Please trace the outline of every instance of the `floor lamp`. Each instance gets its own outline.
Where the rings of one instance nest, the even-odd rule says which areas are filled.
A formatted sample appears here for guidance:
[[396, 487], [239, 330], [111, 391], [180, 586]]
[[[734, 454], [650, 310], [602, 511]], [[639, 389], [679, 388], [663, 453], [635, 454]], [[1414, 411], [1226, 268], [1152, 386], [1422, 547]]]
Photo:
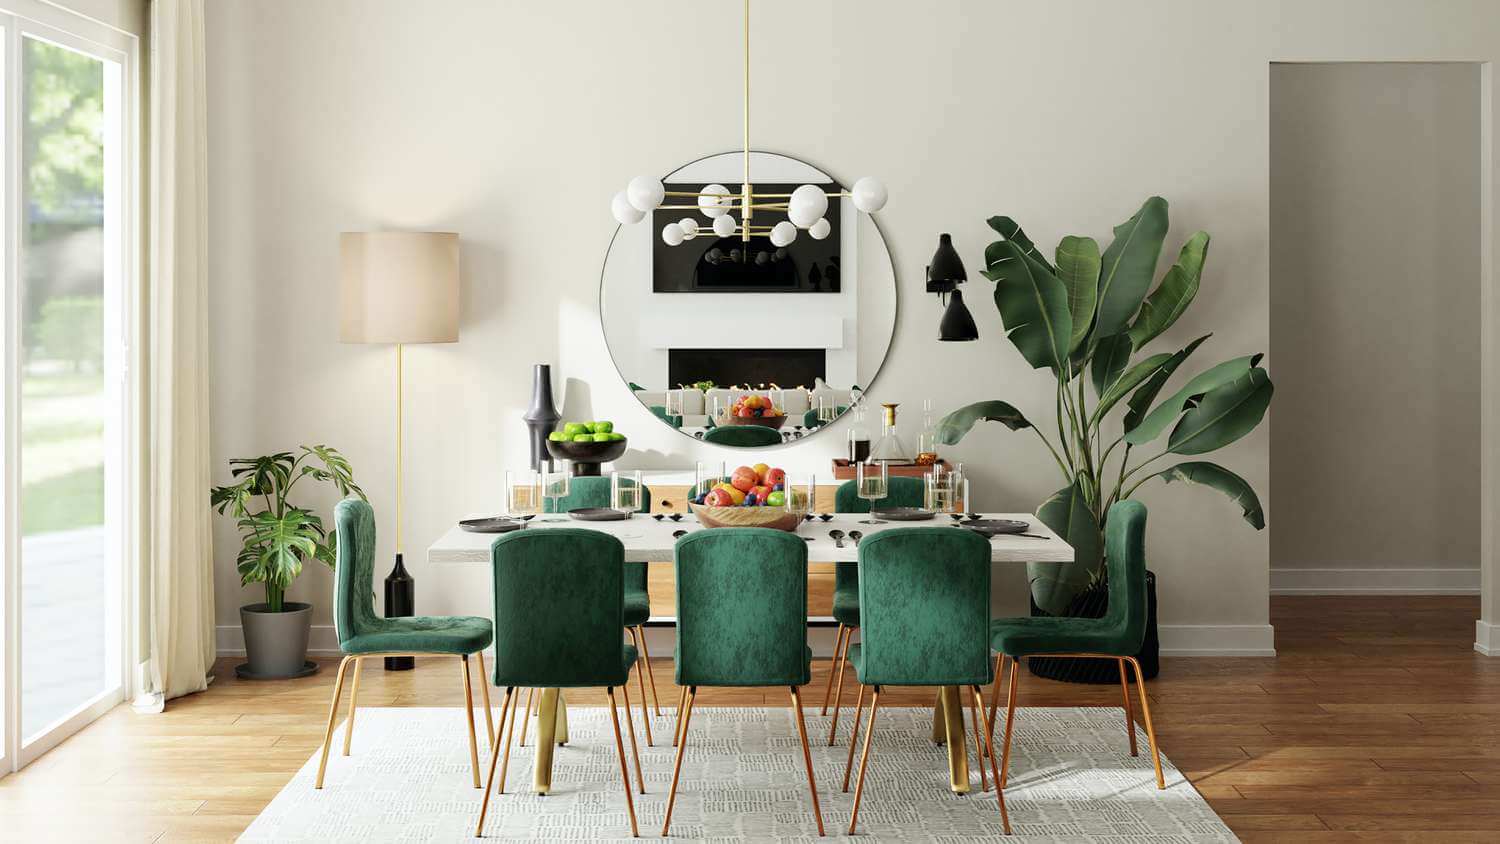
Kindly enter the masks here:
[[[403, 564], [403, 456], [403, 347], [407, 344], [457, 342], [459, 318], [459, 238], [456, 233], [385, 231], [377, 232], [347, 232], [340, 235], [341, 279], [340, 342], [395, 345], [396, 464], [395, 469], [395, 564], [385, 583], [386, 617], [414, 615], [413, 583]], [[407, 670], [415, 666], [412, 657], [389, 657], [385, 659], [386, 670]]]

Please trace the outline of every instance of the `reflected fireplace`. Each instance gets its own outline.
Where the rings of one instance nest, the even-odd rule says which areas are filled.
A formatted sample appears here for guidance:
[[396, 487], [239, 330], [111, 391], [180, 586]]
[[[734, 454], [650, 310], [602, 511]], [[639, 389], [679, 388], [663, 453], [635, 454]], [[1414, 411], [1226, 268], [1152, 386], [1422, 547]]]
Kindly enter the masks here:
[[809, 387], [826, 376], [826, 349], [668, 349], [668, 384], [673, 387], [712, 380], [718, 386], [775, 384], [785, 387], [804, 385]]

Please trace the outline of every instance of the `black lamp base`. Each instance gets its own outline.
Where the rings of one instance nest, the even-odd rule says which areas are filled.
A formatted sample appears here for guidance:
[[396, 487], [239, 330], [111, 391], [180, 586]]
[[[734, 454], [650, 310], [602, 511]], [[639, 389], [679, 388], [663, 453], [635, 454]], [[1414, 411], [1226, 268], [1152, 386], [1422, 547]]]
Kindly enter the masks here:
[[[414, 616], [414, 580], [404, 567], [402, 554], [397, 553], [393, 568], [384, 581], [385, 601], [385, 614], [387, 618]], [[413, 657], [385, 657], [384, 668], [388, 671], [402, 671], [415, 669], [415, 661]]]

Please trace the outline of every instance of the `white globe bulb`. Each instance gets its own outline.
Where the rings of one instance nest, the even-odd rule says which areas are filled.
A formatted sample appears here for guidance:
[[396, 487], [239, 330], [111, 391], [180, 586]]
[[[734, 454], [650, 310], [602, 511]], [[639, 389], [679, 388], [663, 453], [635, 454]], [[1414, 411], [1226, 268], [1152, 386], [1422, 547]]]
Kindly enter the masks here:
[[628, 201], [634, 207], [643, 212], [651, 211], [661, 205], [665, 197], [665, 188], [661, 181], [647, 176], [637, 176], [629, 182], [626, 191]]
[[625, 191], [620, 191], [613, 196], [610, 206], [614, 217], [621, 225], [630, 225], [640, 221], [645, 217], [645, 212], [638, 209], [631, 205]]
[[738, 224], [733, 215], [726, 213], [714, 219], [712, 226], [714, 233], [720, 237], [728, 237], [732, 236], [736, 233]]
[[685, 239], [690, 240], [694, 239], [699, 233], [699, 228], [697, 223], [691, 218], [684, 217], [677, 224], [683, 232]]
[[813, 225], [808, 228], [808, 232], [811, 237], [817, 240], [825, 239], [831, 233], [831, 225], [826, 218], [819, 218]]
[[855, 182], [851, 192], [854, 205], [860, 211], [867, 213], [874, 213], [883, 208], [888, 199], [888, 193], [886, 187], [879, 181], [871, 177], [863, 177]]
[[675, 223], [669, 223], [664, 226], [661, 232], [662, 241], [669, 246], [676, 246], [681, 244], [685, 238], [685, 234], [679, 224]]
[[800, 228], [807, 228], [824, 215], [828, 206], [826, 194], [821, 188], [813, 185], [802, 185], [792, 192], [788, 206], [788, 217], [793, 224]]
[[770, 239], [773, 245], [779, 247], [783, 247], [788, 245], [794, 241], [797, 235], [797, 229], [790, 221], [782, 221], [774, 226], [770, 233]]
[[716, 194], [728, 194], [728, 189], [722, 184], [712, 184], [704, 187], [697, 198], [697, 202], [700, 212], [711, 219], [716, 219], [727, 213], [730, 209], [730, 201], [728, 197], [715, 195]]

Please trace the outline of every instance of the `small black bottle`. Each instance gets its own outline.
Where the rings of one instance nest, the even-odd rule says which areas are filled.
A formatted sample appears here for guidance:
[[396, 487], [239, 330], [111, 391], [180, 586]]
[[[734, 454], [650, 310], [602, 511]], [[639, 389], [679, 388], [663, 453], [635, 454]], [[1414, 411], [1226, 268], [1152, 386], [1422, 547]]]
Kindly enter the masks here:
[[[384, 580], [385, 598], [385, 614], [387, 618], [414, 616], [414, 580], [404, 567], [402, 554], [397, 553], [394, 568]], [[415, 663], [414, 657], [385, 657], [384, 666], [387, 671], [413, 670]]]

